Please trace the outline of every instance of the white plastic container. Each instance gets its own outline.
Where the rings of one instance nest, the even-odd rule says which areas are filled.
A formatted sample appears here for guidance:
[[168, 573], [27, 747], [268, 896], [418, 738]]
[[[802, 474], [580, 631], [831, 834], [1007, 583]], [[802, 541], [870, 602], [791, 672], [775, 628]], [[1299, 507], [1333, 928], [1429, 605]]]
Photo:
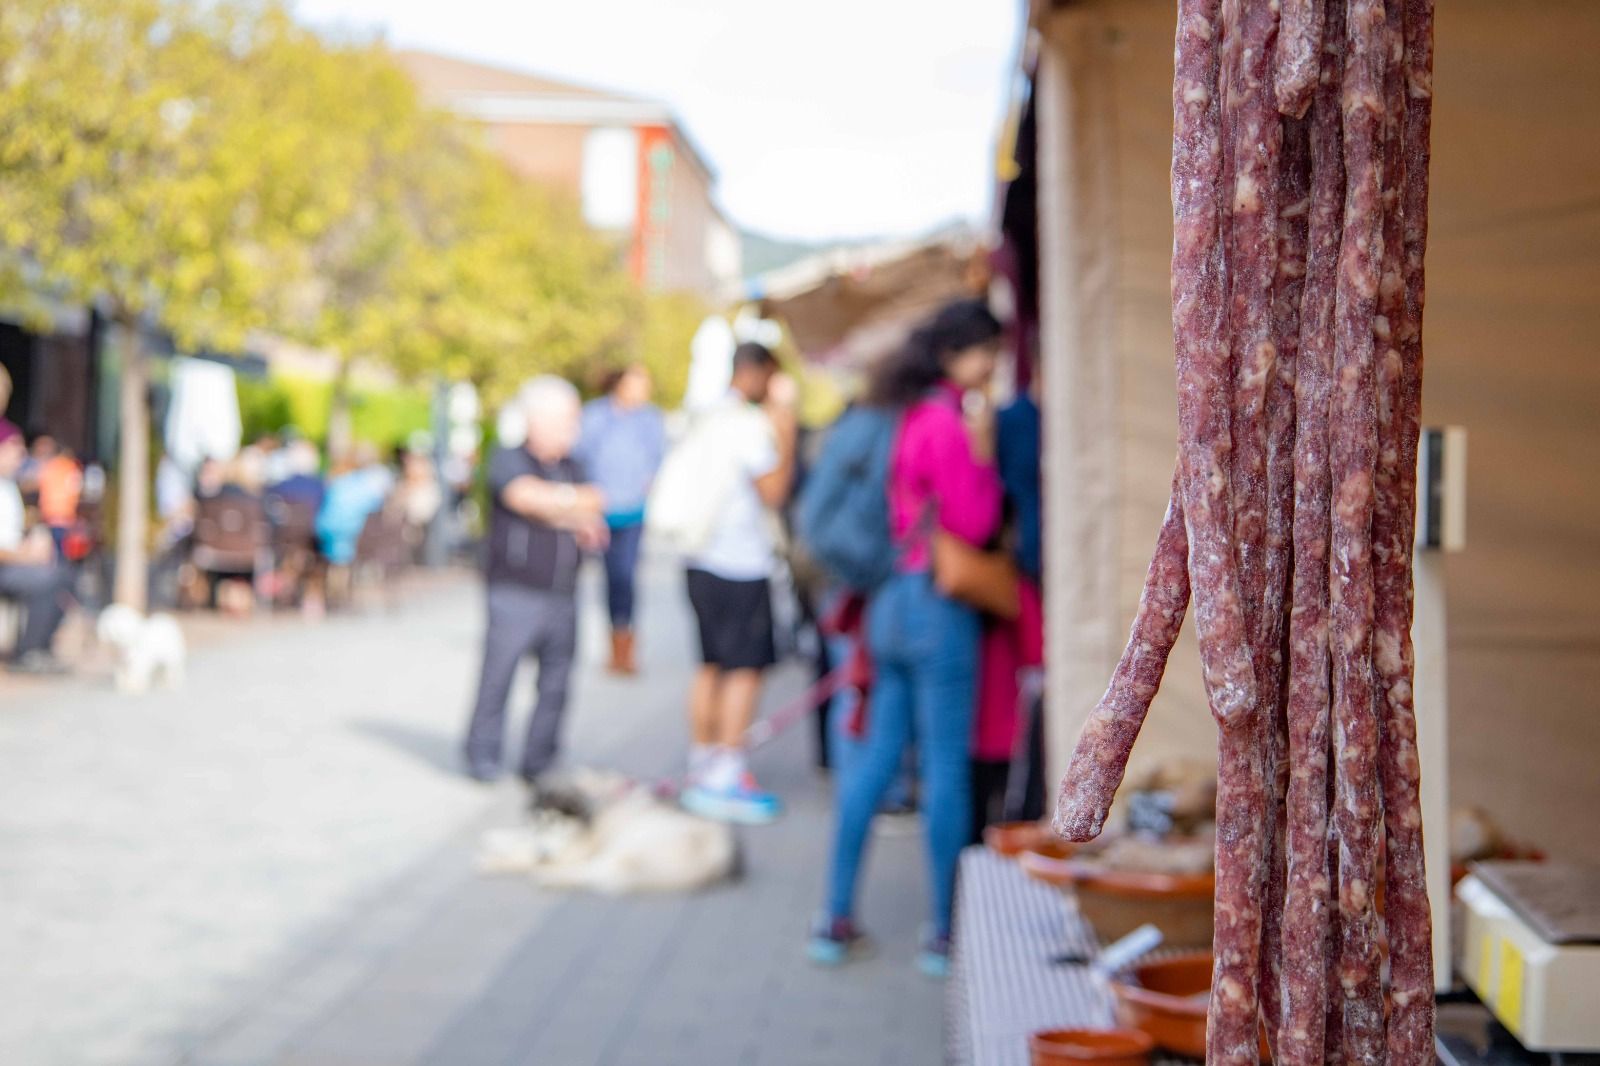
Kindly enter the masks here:
[[1457, 887], [1456, 894], [1462, 906], [1462, 939], [1458, 958], [1461, 975], [1499, 1020], [1527, 1049], [1539, 1051], [1600, 1051], [1600, 944], [1552, 944], [1543, 939], [1499, 896], [1477, 877], [1468, 875]]

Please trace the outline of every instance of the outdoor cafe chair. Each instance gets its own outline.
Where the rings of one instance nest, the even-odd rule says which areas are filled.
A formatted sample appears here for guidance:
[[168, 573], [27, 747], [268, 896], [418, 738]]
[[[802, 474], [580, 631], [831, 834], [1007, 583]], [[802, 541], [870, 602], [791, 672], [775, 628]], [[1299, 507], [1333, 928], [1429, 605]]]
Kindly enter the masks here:
[[265, 577], [271, 566], [269, 532], [264, 505], [255, 497], [228, 494], [211, 497], [198, 502], [190, 558], [191, 565], [209, 580], [214, 604], [217, 583], [231, 578], [249, 580], [253, 585]]

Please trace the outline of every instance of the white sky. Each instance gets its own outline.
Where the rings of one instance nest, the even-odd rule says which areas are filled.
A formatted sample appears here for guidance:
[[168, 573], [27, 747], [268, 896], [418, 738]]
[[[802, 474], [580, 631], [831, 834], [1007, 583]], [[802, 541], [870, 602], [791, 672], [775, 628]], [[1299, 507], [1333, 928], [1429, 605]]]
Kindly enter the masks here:
[[298, 0], [296, 10], [308, 23], [351, 30], [381, 29], [395, 46], [424, 48], [649, 97], [669, 104], [719, 173], [719, 200], [737, 224], [766, 233], [811, 239], [916, 233], [956, 217], [983, 219], [990, 211], [994, 137], [1001, 120], [1016, 41], [1019, 0], [431, 0]]

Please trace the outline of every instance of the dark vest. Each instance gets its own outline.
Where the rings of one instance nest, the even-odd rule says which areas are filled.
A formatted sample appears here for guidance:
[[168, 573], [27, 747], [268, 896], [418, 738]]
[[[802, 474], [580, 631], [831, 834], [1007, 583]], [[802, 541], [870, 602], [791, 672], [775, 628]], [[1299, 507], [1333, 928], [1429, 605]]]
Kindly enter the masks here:
[[547, 482], [581, 484], [579, 465], [570, 459], [545, 465], [521, 447], [504, 450], [495, 457], [491, 473], [492, 511], [488, 542], [486, 577], [488, 582], [570, 594], [575, 590], [582, 554], [572, 533], [517, 514], [505, 506], [499, 490], [516, 477], [530, 475]]

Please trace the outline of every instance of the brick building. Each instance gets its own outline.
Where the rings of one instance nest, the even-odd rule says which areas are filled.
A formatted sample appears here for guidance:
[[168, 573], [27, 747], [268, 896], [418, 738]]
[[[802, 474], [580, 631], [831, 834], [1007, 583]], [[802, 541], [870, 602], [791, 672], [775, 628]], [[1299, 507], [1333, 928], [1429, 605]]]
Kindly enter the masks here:
[[404, 51], [395, 56], [414, 78], [426, 100], [481, 124], [493, 149], [518, 173], [576, 196], [590, 225], [623, 240], [630, 272], [639, 283], [653, 290], [692, 291], [713, 302], [730, 294], [740, 277], [739, 237], [714, 203], [715, 174], [665, 106], [649, 101], [426, 52]]

